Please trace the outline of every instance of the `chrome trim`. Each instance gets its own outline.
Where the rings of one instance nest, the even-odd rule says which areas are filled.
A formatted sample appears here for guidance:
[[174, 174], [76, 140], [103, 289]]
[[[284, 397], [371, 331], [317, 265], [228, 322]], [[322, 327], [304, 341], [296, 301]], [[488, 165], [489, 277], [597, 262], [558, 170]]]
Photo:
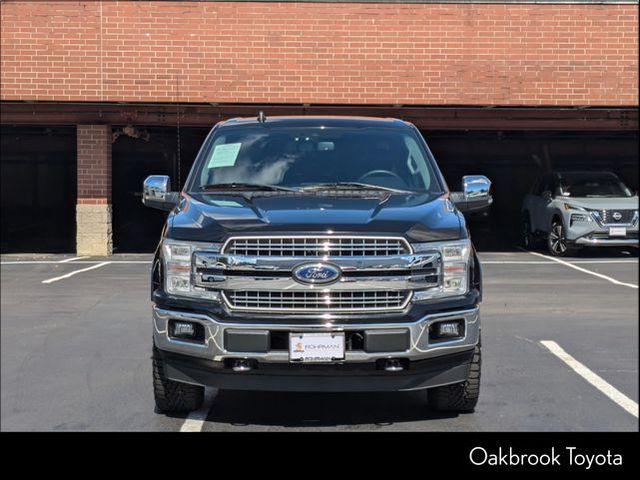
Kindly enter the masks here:
[[[228, 297], [229, 291], [222, 291], [222, 297], [225, 303], [230, 310], [238, 312], [245, 311], [262, 311], [286, 313], [301, 313], [308, 312], [331, 313], [360, 312], [390, 312], [401, 311], [405, 309], [411, 300], [413, 292], [409, 291], [398, 291], [396, 292], [386, 289], [373, 292], [377, 294], [379, 293], [396, 294], [398, 300], [403, 299], [401, 304], [379, 307], [374, 305], [381, 302], [374, 298], [370, 305], [359, 307], [346, 307], [333, 305], [328, 303], [326, 307], [316, 307], [320, 302], [312, 300], [307, 301], [303, 298], [299, 299], [286, 300], [272, 299], [270, 294], [268, 299], [264, 299], [262, 304], [254, 306], [238, 305], [238, 301]], [[285, 295], [289, 293], [296, 293], [300, 294], [311, 293], [319, 296], [326, 292], [328, 296], [333, 293], [344, 294], [351, 293], [360, 294], [373, 293], [368, 290], [334, 290], [322, 291], [318, 289], [312, 291], [308, 290], [304, 291], [262, 291], [254, 290], [251, 292], [267, 293], [278, 295]], [[294, 307], [279, 308], [271, 306], [275, 303], [297, 303], [301, 304]], [[360, 303], [354, 299], [351, 303]], [[361, 303], [365, 304], [364, 299]], [[251, 293], [246, 290], [245, 293]]]
[[[204, 251], [195, 251], [193, 258], [193, 264], [196, 269], [201, 268], [238, 271], [291, 272], [293, 268], [310, 261], [311, 257], [276, 257], [254, 256], [242, 256]], [[358, 257], [321, 257], [316, 260], [320, 262], [327, 261], [339, 267], [343, 273], [366, 271], [374, 272], [384, 270], [422, 269], [435, 262], [440, 268], [440, 252], [432, 252], [384, 257], [372, 257], [368, 256]]]
[[[361, 323], [352, 324], [328, 323], [324, 324], [302, 325], [282, 323], [272, 324], [244, 324], [226, 323], [208, 315], [160, 308], [153, 305], [154, 339], [157, 347], [163, 350], [219, 361], [229, 358], [250, 358], [265, 362], [289, 363], [288, 351], [254, 352], [237, 353], [224, 350], [224, 332], [226, 328], [236, 329], [299, 332], [327, 332], [334, 331], [338, 332], [386, 329], [395, 329], [408, 328], [410, 333], [410, 349], [402, 352], [383, 352], [369, 353], [357, 350], [345, 352], [345, 362], [357, 362], [374, 361], [381, 358], [387, 358], [391, 355], [416, 360], [454, 353], [470, 349], [478, 343], [480, 328], [479, 307], [450, 312], [427, 315], [413, 322], [397, 323], [382, 322], [374, 324]], [[205, 327], [206, 339], [204, 343], [198, 344], [170, 339], [166, 327], [169, 319], [182, 320], [200, 323]], [[463, 319], [465, 323], [465, 337], [445, 342], [431, 343], [423, 337], [433, 322], [453, 319]]]
[[[339, 266], [324, 262], [316, 263], [303, 263], [294, 268], [292, 272], [292, 278], [299, 283], [306, 285], [327, 285], [339, 281], [342, 275], [342, 271]], [[330, 277], [323, 276], [322, 271], [328, 271], [330, 276]], [[304, 276], [303, 271], [310, 269], [312, 272]]]
[[[364, 240], [396, 242], [404, 246], [404, 254], [413, 253], [412, 247], [406, 239], [402, 237], [374, 236], [358, 235], [331, 235], [321, 234], [317, 235], [301, 234], [291, 234], [287, 235], [243, 236], [233, 236], [227, 239], [220, 252], [226, 253], [229, 246], [232, 242], [245, 241], [274, 240], [285, 240], [289, 239], [298, 240]], [[300, 257], [305, 258], [313, 257], [322, 258], [322, 255], [306, 255]], [[329, 249], [326, 255], [335, 258], [341, 258], [341, 255], [331, 255]], [[261, 255], [269, 258], [281, 255]], [[301, 248], [304, 251], [308, 246], [303, 244]], [[380, 256], [384, 257], [390, 255], [376, 255], [376, 258]], [[375, 249], [384, 247], [371, 247]], [[320, 251], [316, 246], [315, 251]], [[352, 246], [356, 250], [357, 245]], [[343, 250], [350, 247], [342, 247]], [[281, 247], [275, 247], [281, 250]]]
[[467, 175], [462, 177], [462, 190], [465, 200], [470, 201], [485, 199], [489, 197], [491, 186], [491, 182], [485, 175]]
[[[635, 226], [638, 222], [639, 218], [639, 214], [637, 210], [631, 209], [603, 209], [599, 210], [590, 210], [589, 212], [591, 216], [596, 222], [599, 226], [607, 228], [612, 227], [627, 227], [627, 228]], [[629, 223], [621, 223], [617, 222], [611, 223], [606, 223], [602, 217], [603, 210], [605, 212], [610, 211], [615, 212], [628, 211], [632, 211], [634, 212], [631, 219]]]
[[[413, 248], [405, 239], [398, 237], [307, 235], [280, 235], [276, 236], [261, 236], [229, 237], [218, 253], [209, 251], [195, 251], [192, 257], [192, 283], [198, 287], [220, 291], [228, 309], [234, 311], [262, 311], [288, 313], [303, 312], [339, 313], [344, 312], [394, 312], [404, 310], [412, 298], [411, 290], [438, 287], [442, 282], [441, 254], [436, 248], [422, 253], [413, 253]], [[282, 248], [277, 244], [278, 255], [241, 255], [226, 253], [232, 243], [244, 239], [270, 241], [274, 239], [311, 239], [316, 250], [320, 240], [354, 240], [353, 249], [351, 244], [341, 249], [348, 248], [350, 253], [357, 252], [361, 246], [356, 242], [370, 240], [395, 242], [410, 253], [385, 256], [372, 255], [366, 256], [281, 256]], [[324, 284], [317, 283], [305, 284], [294, 277], [298, 269], [315, 264], [324, 264], [336, 269], [341, 275], [332, 282]], [[402, 300], [385, 306], [372, 295], [368, 304], [356, 298], [364, 293], [380, 294], [402, 290]], [[354, 303], [364, 306], [353, 307], [353, 302], [346, 306], [327, 303], [326, 307], [321, 305], [317, 298], [322, 292], [332, 296], [335, 292], [336, 297], [348, 297], [347, 292], [354, 292]], [[237, 302], [230, 291], [251, 291], [266, 302]], [[257, 248], [253, 249], [243, 248], [243, 253], [265, 253]], [[308, 303], [291, 298], [293, 293], [300, 297], [308, 296]], [[272, 293], [274, 301], [269, 301], [266, 291]], [[300, 253], [297, 249], [290, 253]]]
[[290, 277], [263, 277], [241, 276], [230, 276], [196, 273], [194, 282], [194, 286], [207, 289], [224, 290], [286, 291], [301, 292], [352, 291], [410, 290], [431, 288], [439, 286], [439, 282], [427, 282], [425, 275], [386, 276], [348, 277], [344, 276], [332, 284], [314, 284], [306, 285], [299, 282]]
[[170, 177], [165, 175], [151, 175], [146, 178], [143, 183], [143, 191], [142, 200], [145, 205], [150, 201], [156, 201], [163, 202], [167, 200], [167, 196], [171, 190], [171, 186]]
[[621, 238], [617, 239], [613, 238], [607, 239], [597, 239], [581, 237], [575, 240], [576, 244], [591, 246], [628, 246], [639, 245], [639, 239], [629, 239]]

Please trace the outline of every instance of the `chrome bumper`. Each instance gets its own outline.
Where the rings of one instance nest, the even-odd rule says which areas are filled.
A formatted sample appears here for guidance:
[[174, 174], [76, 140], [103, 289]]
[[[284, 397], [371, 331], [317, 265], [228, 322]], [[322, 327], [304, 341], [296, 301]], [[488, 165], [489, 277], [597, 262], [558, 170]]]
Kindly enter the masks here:
[[[289, 356], [287, 351], [274, 351], [265, 353], [239, 352], [228, 352], [224, 347], [225, 329], [230, 328], [236, 331], [241, 329], [298, 332], [302, 331], [309, 332], [335, 331], [339, 332], [407, 328], [410, 335], [410, 346], [408, 350], [400, 352], [382, 352], [370, 353], [359, 350], [345, 352], [345, 362], [372, 362], [381, 358], [387, 358], [391, 355], [412, 360], [426, 359], [468, 350], [478, 344], [480, 329], [479, 307], [458, 311], [428, 315], [415, 322], [407, 323], [351, 324], [329, 323], [322, 325], [295, 325], [283, 323], [273, 324], [231, 324], [222, 322], [208, 315], [166, 309], [153, 305], [154, 345], [161, 350], [216, 361], [223, 361], [227, 358], [248, 358], [267, 363], [289, 363]], [[430, 343], [428, 331], [431, 322], [461, 318], [465, 323], [465, 336], [459, 339]], [[178, 340], [168, 335], [168, 323], [170, 319], [183, 320], [202, 324], [205, 330], [205, 342], [201, 344]]]
[[592, 246], [610, 246], [614, 247], [619, 246], [639, 246], [639, 239], [611, 238], [601, 239], [597, 239], [582, 237], [575, 240], [575, 243], [579, 245]]

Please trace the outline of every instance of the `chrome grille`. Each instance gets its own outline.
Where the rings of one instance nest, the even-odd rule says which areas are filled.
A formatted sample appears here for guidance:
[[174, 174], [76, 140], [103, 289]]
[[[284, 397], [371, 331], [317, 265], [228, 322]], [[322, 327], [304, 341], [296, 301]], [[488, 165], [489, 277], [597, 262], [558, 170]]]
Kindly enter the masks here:
[[[605, 224], [628, 224], [632, 224], [636, 220], [635, 215], [635, 210], [625, 209], [605, 209], [593, 211], [598, 220]], [[616, 214], [619, 214], [619, 218], [615, 219]]]
[[409, 298], [409, 293], [405, 291], [330, 291], [326, 292], [318, 291], [258, 291], [230, 290], [224, 292], [224, 296], [231, 307], [240, 310], [298, 311], [329, 311], [333, 312], [350, 311], [398, 310], [405, 306]]
[[332, 257], [383, 256], [394, 256], [406, 254], [410, 252], [407, 244], [403, 239], [363, 237], [266, 237], [262, 238], [239, 238], [233, 239], [224, 247], [224, 253], [235, 255], [250, 256], [306, 257], [319, 257], [328, 256]]

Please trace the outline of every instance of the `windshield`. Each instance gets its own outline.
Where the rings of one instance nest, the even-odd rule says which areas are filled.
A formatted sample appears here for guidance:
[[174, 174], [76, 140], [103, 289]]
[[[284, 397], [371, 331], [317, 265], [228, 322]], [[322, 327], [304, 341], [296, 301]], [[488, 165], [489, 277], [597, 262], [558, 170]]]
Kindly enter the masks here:
[[574, 173], [564, 173], [560, 175], [560, 188], [562, 196], [579, 197], [631, 197], [632, 193], [613, 173], [603, 172], [578, 172]]
[[351, 188], [366, 188], [367, 184], [395, 190], [441, 193], [443, 189], [434, 170], [418, 140], [411, 129], [336, 127], [305, 127], [261, 125], [257, 126], [224, 127], [216, 133], [205, 152], [189, 188], [193, 192], [216, 187], [261, 186], [278, 186], [298, 189], [326, 184], [327, 188], [351, 182]]

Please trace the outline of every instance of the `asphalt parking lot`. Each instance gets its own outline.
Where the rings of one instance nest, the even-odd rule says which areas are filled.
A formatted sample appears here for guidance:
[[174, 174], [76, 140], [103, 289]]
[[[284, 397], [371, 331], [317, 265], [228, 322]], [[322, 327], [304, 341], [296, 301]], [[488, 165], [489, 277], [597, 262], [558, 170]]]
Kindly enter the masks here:
[[151, 383], [151, 332], [149, 288], [150, 255], [118, 255], [107, 258], [79, 258], [68, 255], [3, 255], [1, 269], [1, 427], [2, 431], [29, 430], [158, 430], [162, 431], [301, 430], [528, 431], [638, 431], [638, 253], [634, 250], [589, 252], [559, 262], [541, 254], [521, 251], [480, 253], [484, 265], [485, 299], [482, 310], [483, 363], [480, 401], [474, 414], [444, 415], [427, 410], [425, 393], [323, 394], [208, 391], [204, 409], [189, 416], [170, 417], [154, 413]]

